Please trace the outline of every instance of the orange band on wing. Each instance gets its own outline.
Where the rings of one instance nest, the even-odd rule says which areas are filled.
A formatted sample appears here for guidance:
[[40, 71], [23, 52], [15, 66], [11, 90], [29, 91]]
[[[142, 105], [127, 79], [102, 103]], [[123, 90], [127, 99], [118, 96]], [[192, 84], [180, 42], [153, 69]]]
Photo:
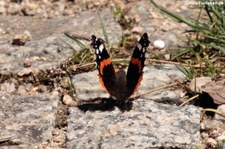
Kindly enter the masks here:
[[105, 85], [104, 84], [103, 78], [99, 75], [98, 74], [99, 78], [99, 81], [102, 86], [107, 92], [109, 94], [110, 94], [107, 89]]
[[99, 78], [99, 81], [103, 88], [106, 90], [106, 88], [103, 81], [102, 77], [99, 75], [98, 74]]
[[138, 81], [132, 94], [133, 95], [135, 93], [141, 82], [143, 77], [143, 73], [142, 72], [141, 76], [140, 76]]
[[139, 73], [142, 69], [141, 61], [137, 58], [131, 58], [131, 61], [129, 61], [133, 64], [137, 65], [139, 69]]
[[108, 58], [103, 60], [102, 60], [100, 64], [100, 69], [99, 67], [100, 71], [100, 74], [103, 75], [103, 71], [104, 67], [106, 67], [108, 65], [112, 64], [112, 62], [110, 58]]

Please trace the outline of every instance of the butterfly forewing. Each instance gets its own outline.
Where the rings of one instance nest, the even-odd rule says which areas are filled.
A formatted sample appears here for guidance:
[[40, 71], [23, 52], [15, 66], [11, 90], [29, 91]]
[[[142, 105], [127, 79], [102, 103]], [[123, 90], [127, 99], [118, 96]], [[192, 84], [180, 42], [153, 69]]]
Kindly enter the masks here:
[[144, 33], [138, 43], [136, 47], [135, 48], [130, 61], [128, 69], [126, 79], [127, 77], [127, 98], [133, 94], [136, 90], [140, 84], [141, 80], [142, 80], [144, 64], [145, 59], [145, 55], [148, 45], [149, 47], [150, 40], [149, 42], [147, 33]]
[[91, 37], [91, 46], [94, 48], [95, 52], [97, 66], [99, 73], [99, 80], [101, 84], [108, 92], [111, 96], [115, 96], [116, 92], [115, 94], [116, 79], [116, 75], [112, 62], [108, 53], [105, 47], [104, 42], [101, 38], [96, 38], [93, 34]]

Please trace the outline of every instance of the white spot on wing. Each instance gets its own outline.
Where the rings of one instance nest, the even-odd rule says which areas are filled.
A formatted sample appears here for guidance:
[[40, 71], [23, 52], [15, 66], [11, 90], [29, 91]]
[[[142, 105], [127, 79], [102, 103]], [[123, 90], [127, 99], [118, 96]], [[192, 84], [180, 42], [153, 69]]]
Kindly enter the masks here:
[[104, 48], [103, 44], [102, 43], [99, 47], [100, 52], [102, 53], [102, 52]]
[[98, 55], [99, 54], [99, 50], [97, 48], [96, 50], [96, 54]]
[[143, 53], [147, 52], [146, 51], [146, 47], [144, 48], [143, 49]]
[[98, 58], [101, 59], [101, 57], [102, 56], [98, 55]]
[[140, 51], [142, 48], [142, 46], [139, 42], [137, 46]]

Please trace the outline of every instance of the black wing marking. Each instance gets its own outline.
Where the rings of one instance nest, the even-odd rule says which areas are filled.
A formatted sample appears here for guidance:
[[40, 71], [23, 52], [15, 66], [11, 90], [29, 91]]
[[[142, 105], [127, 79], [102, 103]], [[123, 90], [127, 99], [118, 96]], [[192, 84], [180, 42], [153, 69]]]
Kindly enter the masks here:
[[104, 42], [101, 38], [98, 38], [97, 40], [96, 36], [92, 35], [91, 38], [91, 46], [95, 49], [95, 53], [97, 66], [99, 73], [99, 80], [101, 84], [108, 92], [111, 96], [115, 96], [116, 78], [116, 73], [115, 71], [109, 55], [105, 47]]
[[144, 33], [138, 43], [134, 50], [134, 51], [132, 55], [128, 69], [126, 79], [127, 77], [127, 98], [133, 94], [136, 90], [140, 84], [142, 79], [143, 73], [144, 64], [145, 60], [145, 55], [148, 45], [149, 47], [150, 40], [149, 42], [147, 33]]

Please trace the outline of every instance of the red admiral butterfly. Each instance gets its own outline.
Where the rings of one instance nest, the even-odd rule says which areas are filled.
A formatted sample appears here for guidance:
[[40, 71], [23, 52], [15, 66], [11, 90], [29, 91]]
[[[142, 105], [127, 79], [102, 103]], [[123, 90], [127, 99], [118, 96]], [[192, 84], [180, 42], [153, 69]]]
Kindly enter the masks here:
[[96, 36], [92, 35], [91, 38], [91, 45], [95, 50], [97, 68], [99, 72], [99, 80], [101, 84], [112, 97], [119, 101], [127, 103], [129, 97], [136, 91], [141, 82], [143, 75], [143, 70], [145, 58], [145, 54], [150, 42], [148, 39], [148, 37], [147, 33], [144, 33], [139, 41], [139, 42], [135, 48], [133, 54], [131, 58], [127, 72], [127, 76], [123, 69], [119, 69], [118, 73], [114, 69], [112, 62], [108, 53], [105, 47], [104, 42], [101, 38], [96, 38]]

